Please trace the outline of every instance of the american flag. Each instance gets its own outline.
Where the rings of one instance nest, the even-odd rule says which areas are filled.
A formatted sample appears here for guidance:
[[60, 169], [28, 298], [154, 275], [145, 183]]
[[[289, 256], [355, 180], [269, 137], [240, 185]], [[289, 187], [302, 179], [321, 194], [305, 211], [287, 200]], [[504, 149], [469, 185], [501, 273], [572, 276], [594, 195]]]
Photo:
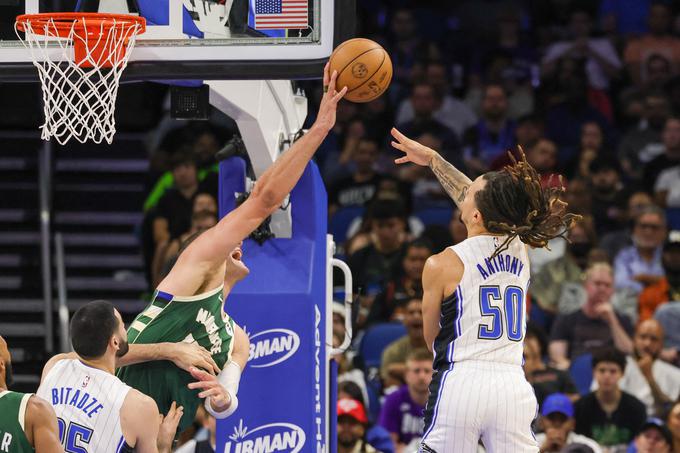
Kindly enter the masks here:
[[308, 0], [255, 0], [255, 29], [261, 30], [268, 29], [304, 29], [308, 28]]

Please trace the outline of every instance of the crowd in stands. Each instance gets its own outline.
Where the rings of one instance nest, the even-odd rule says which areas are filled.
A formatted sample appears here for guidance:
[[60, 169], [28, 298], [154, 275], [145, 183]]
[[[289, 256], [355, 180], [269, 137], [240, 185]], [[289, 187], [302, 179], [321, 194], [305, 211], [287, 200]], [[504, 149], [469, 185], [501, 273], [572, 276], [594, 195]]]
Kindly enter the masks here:
[[[432, 372], [431, 357], [422, 335], [421, 274], [427, 257], [467, 237], [456, 208], [427, 167], [395, 166], [396, 151], [390, 146], [390, 127], [434, 149], [471, 177], [501, 168], [522, 150], [541, 175], [544, 187], [564, 184], [570, 211], [583, 216], [568, 232], [569, 241], [553, 240], [548, 249], [532, 250], [524, 369], [540, 404], [535, 428], [541, 451], [680, 452], [680, 141], [680, 2], [648, 0], [548, 0], [542, 1], [460, 0], [453, 2], [393, 0], [358, 1], [359, 35], [379, 41], [393, 58], [394, 78], [387, 94], [367, 104], [339, 103], [336, 126], [315, 156], [329, 193], [329, 227], [353, 272], [359, 308], [352, 349], [339, 356], [338, 452], [414, 452], [423, 429], [422, 413]], [[182, 240], [216, 222], [215, 154], [233, 131], [193, 123], [167, 133], [155, 155], [154, 188], [146, 205], [145, 250], [151, 282], [158, 282], [166, 262], [176, 254]], [[312, 110], [322, 92], [318, 82], [302, 82]], [[344, 335], [344, 311], [334, 311], [334, 342], [340, 343]]]

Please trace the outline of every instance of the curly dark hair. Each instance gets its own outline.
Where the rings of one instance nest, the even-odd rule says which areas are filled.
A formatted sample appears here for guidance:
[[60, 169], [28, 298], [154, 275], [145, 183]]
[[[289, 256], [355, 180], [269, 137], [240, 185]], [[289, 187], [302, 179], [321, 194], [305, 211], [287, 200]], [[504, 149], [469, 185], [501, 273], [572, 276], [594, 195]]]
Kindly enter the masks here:
[[475, 202], [483, 217], [485, 228], [491, 233], [507, 235], [506, 239], [496, 250], [493, 257], [507, 249], [510, 243], [515, 237], [519, 237], [522, 242], [533, 247], [546, 247], [549, 241], [557, 236], [566, 239], [567, 231], [573, 222], [582, 216], [566, 212], [567, 204], [561, 198], [565, 190], [561, 183], [561, 176], [559, 186], [542, 188], [539, 174], [527, 161], [523, 149], [519, 147], [519, 161], [508, 151], [512, 163], [501, 170], [486, 173], [483, 177], [486, 181], [486, 186], [475, 194]]

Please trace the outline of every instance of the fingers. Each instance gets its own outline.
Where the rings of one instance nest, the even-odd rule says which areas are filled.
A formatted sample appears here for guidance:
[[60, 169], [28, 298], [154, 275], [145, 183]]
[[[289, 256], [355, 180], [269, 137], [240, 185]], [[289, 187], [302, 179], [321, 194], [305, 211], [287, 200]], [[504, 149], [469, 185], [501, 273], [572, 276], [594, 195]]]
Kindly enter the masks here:
[[334, 94], [336, 89], [336, 82], [338, 73], [335, 69], [331, 75], [329, 82], [326, 86], [328, 87], [328, 92], [332, 94]]
[[336, 94], [335, 95], [332, 100], [336, 103], [339, 102], [340, 99], [347, 93], [348, 89], [345, 85], [341, 91]]
[[324, 90], [328, 87], [330, 80], [329, 70], [330, 66], [330, 62], [327, 62], [324, 68], [323, 79], [323, 84]]
[[194, 365], [207, 371], [211, 376], [215, 376], [215, 367], [213, 363], [207, 359], [206, 358], [202, 358], [202, 359], [198, 361]]
[[190, 374], [196, 379], [197, 379], [201, 381], [211, 380], [214, 378], [210, 374], [206, 372], [195, 367], [191, 367], [189, 370]]
[[212, 356], [209, 355], [207, 359], [207, 360], [210, 365], [210, 367], [205, 369], [212, 369], [213, 372], [214, 370], [214, 374], [217, 375], [221, 370], [212, 357]]
[[223, 405], [222, 402], [226, 403], [227, 401], [223, 394], [221, 389], [217, 388], [213, 388], [211, 389], [205, 390], [199, 393], [198, 396], [200, 398], [205, 398], [210, 397], [218, 405]]
[[395, 159], [395, 163], [398, 164], [402, 164], [410, 162], [409, 158], [406, 156], [403, 157]]
[[400, 142], [402, 142], [406, 140], [408, 140], [408, 138], [399, 131], [395, 128], [397, 127], [393, 127], [390, 132], [391, 132], [391, 135]]
[[393, 141], [391, 141], [391, 145], [395, 148], [401, 151], [406, 152], [405, 146], [403, 144]]
[[191, 389], [203, 389], [212, 388], [220, 385], [218, 383], [214, 381], [197, 381], [199, 382], [194, 382], [187, 384], [187, 387]]

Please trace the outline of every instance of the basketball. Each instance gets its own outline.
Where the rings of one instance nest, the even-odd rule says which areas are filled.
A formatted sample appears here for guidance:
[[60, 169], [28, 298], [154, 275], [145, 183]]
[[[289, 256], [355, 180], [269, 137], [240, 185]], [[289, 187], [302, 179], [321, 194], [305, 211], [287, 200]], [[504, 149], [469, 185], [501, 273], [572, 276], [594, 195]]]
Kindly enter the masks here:
[[338, 74], [336, 86], [338, 90], [347, 85], [348, 91], [344, 98], [350, 101], [360, 103], [372, 101], [384, 93], [390, 83], [393, 71], [391, 59], [386, 51], [377, 43], [371, 40], [362, 38], [354, 38], [346, 41], [339, 45], [330, 56], [330, 73], [336, 70]]

